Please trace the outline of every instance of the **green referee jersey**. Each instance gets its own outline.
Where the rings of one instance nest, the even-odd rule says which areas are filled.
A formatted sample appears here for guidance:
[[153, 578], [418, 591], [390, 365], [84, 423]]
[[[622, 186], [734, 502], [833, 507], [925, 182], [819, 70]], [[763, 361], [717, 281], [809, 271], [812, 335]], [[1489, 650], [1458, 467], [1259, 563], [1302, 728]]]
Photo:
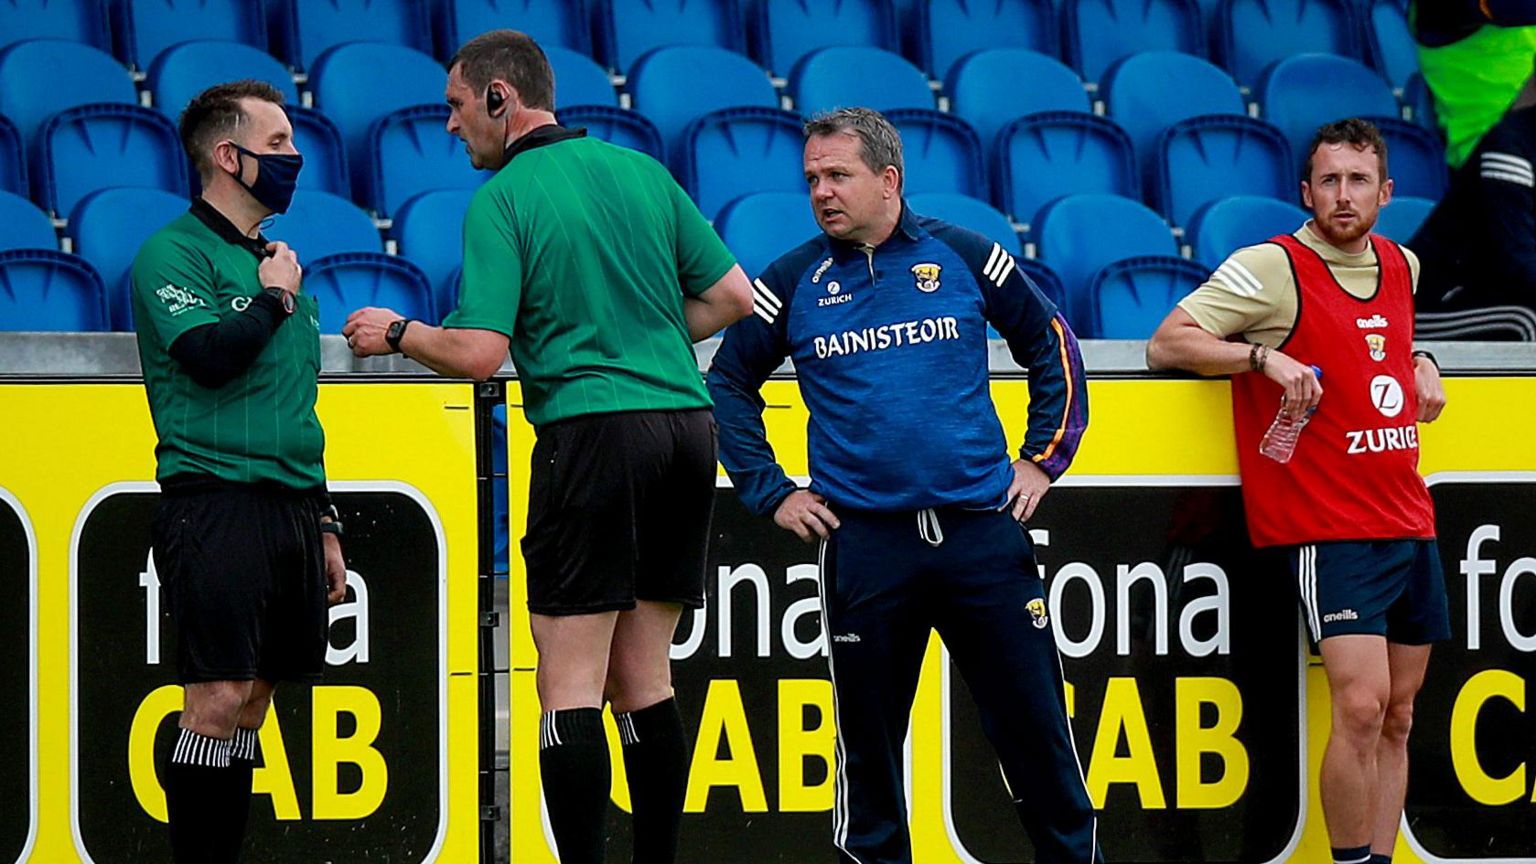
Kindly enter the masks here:
[[736, 260], [666, 169], [651, 157], [555, 126], [545, 126], [519, 139], [508, 153], [513, 157], [473, 196], [464, 221], [464, 259], [458, 307], [444, 322], [445, 327], [493, 330], [507, 335], [522, 388], [526, 416], [536, 426], [581, 415], [625, 411], [706, 408], [710, 406], [683, 315], [683, 299], [704, 291], [728, 272]]
[[324, 437], [315, 409], [320, 356], [317, 300], [300, 292], [295, 312], [279, 325], [267, 345], [244, 373], [219, 388], [208, 388], [196, 383], [169, 353], [170, 346], [186, 331], [241, 313], [262, 290], [257, 274], [265, 239], [243, 237], [228, 220], [200, 198], [190, 210], [150, 237], [142, 246], [132, 268], [132, 301], [140, 357], [151, 412], [157, 434], [157, 479], [198, 474], [236, 483], [275, 482], [298, 490], [324, 487]]

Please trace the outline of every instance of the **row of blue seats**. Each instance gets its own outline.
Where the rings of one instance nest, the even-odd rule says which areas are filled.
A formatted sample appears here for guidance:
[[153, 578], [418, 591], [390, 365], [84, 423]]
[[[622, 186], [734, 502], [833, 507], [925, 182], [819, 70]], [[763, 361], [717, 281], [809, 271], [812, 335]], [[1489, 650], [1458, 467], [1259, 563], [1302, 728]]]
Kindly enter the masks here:
[[[956, 69], [948, 113], [938, 111], [921, 71], [879, 48], [827, 48], [807, 60], [789, 89], [802, 114], [840, 105], [868, 105], [888, 112], [905, 134], [914, 187], [989, 198], [1023, 224], [1048, 200], [1075, 192], [1102, 191], [1146, 199], [1179, 225], [1212, 195], [1231, 194], [1229, 174], [1239, 172], [1244, 192], [1290, 198], [1299, 157], [1318, 125], [1345, 116], [1382, 117], [1403, 193], [1438, 199], [1447, 180], [1438, 140], [1432, 132], [1397, 118], [1398, 106], [1386, 83], [1363, 65], [1333, 55], [1301, 55], [1276, 63], [1257, 88], [1266, 121], [1255, 120], [1232, 78], [1203, 59], [1170, 51], [1133, 55], [1111, 67], [1099, 92], [1110, 119], [1096, 116], [1080, 78], [1050, 57], [1017, 49], [994, 49], [971, 56]], [[170, 117], [208, 83], [240, 77], [264, 77], [299, 102], [294, 85], [277, 63], [254, 49], [223, 43], [186, 43], [161, 56], [149, 78], [159, 112], [135, 106], [132, 85], [109, 57], [85, 46], [38, 39], [0, 52], [0, 114], [16, 122], [13, 130], [0, 121], [0, 188], [25, 194], [26, 149], [31, 153], [33, 198], [62, 218], [93, 188], [137, 184], [186, 192], [189, 178]], [[627, 83], [634, 110], [622, 110], [604, 72], [577, 55], [556, 55], [561, 120], [665, 160], [711, 218], [726, 202], [747, 192], [798, 189], [801, 184], [799, 116], [786, 111], [763, 69], [724, 48], [661, 48], [642, 61]], [[445, 73], [431, 57], [399, 46], [359, 43], [335, 50], [314, 74], [310, 93], [317, 110], [292, 110], [299, 149], [307, 155], [306, 186], [353, 197], [385, 218], [420, 191], [479, 185], [485, 175], [470, 168], [457, 141], [444, 132], [448, 109], [439, 103]]]
[[[1177, 241], [1165, 221], [1141, 204], [1117, 195], [1091, 194], [1063, 197], [1043, 209], [1036, 244], [1039, 261], [1021, 257], [1021, 264], [1063, 310], [1081, 335], [1092, 338], [1144, 338], [1171, 306], [1234, 249], [1298, 227], [1308, 215], [1293, 204], [1266, 198], [1238, 196], [1214, 202], [1197, 213], [1186, 236], [1193, 260], [1183, 258]], [[156, 189], [120, 188], [94, 193], [77, 208], [68, 231], [75, 256], [58, 252], [48, 218], [18, 197], [0, 194], [0, 330], [131, 330], [129, 268], [144, 238], [186, 210], [186, 200]], [[455, 304], [461, 248], [461, 225], [470, 190], [443, 190], [418, 197], [402, 212], [389, 231], [400, 255], [388, 255], [368, 215], [343, 199], [321, 192], [300, 192], [288, 214], [273, 219], [265, 234], [292, 244], [306, 264], [306, 289], [321, 299], [321, 330], [338, 333], [348, 311], [363, 305], [388, 305], [412, 317], [435, 322]], [[805, 193], [757, 193], [732, 201], [721, 212], [715, 226], [749, 274], [757, 275], [776, 257], [818, 232]], [[1006, 216], [980, 200], [948, 193], [918, 193], [908, 199], [913, 210], [977, 230], [1015, 254], [1023, 252]], [[1405, 242], [1434, 205], [1421, 199], [1402, 198], [1383, 209], [1378, 233]]]
[[0, 6], [0, 45], [32, 38], [67, 38], [116, 52], [124, 62], [147, 70], [161, 52], [185, 40], [215, 39], [245, 43], [272, 52], [295, 70], [310, 70], [330, 48], [359, 40], [405, 45], [446, 58], [463, 40], [489, 29], [515, 26], [542, 41], [592, 55], [614, 71], [628, 71], [645, 52], [671, 44], [708, 44], [739, 51], [781, 76], [789, 76], [801, 59], [818, 49], [841, 45], [863, 45], [907, 51], [933, 78], [943, 79], [954, 63], [973, 51], [997, 47], [1024, 47], [1060, 56], [1093, 82], [1117, 59], [1142, 50], [1175, 50], [1215, 57], [1248, 85], [1273, 61], [1300, 52], [1327, 51], [1358, 59], [1373, 59], [1385, 73], [1398, 73], [1410, 44], [1393, 44], [1406, 29], [1401, 0], [1018, 0], [903, 0], [805, 0], [778, 3], [750, 0], [593, 0], [590, 8], [578, 0], [214, 0], [12, 0]]

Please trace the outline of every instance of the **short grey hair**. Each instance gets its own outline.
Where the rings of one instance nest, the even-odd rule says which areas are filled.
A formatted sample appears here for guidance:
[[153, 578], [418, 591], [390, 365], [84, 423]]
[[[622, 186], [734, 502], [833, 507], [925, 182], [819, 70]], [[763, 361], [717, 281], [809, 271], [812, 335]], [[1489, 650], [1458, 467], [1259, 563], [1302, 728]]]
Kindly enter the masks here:
[[878, 175], [886, 166], [894, 166], [898, 172], [898, 190], [904, 183], [903, 147], [899, 132], [882, 114], [872, 109], [857, 107], [838, 109], [816, 115], [803, 126], [806, 139], [837, 134], [851, 135], [859, 139], [861, 160]]

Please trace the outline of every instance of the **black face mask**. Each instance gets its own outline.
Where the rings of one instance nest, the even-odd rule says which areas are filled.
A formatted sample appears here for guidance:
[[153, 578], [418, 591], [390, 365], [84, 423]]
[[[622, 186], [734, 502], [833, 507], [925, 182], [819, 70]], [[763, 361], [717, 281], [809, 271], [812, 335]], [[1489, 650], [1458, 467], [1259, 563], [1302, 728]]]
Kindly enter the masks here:
[[248, 185], [243, 180], [243, 163], [237, 155], [237, 163], [240, 169], [235, 175], [236, 182], [246, 189], [259, 203], [276, 213], [287, 213], [297, 186], [297, 179], [303, 164], [303, 157], [299, 154], [258, 154], [231, 142], [239, 155], [249, 156], [256, 160], [258, 165], [258, 175], [255, 181]]

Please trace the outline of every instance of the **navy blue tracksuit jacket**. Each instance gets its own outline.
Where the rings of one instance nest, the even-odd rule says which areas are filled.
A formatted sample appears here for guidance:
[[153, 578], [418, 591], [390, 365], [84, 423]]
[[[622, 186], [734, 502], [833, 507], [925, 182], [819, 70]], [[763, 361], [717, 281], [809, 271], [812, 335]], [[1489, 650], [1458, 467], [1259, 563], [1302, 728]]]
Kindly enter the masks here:
[[1067, 470], [1088, 421], [1086, 389], [1077, 342], [1061, 314], [1021, 272], [1006, 248], [974, 232], [904, 209], [893, 236], [873, 247], [818, 236], [780, 258], [754, 281], [754, 315], [728, 328], [707, 378], [720, 433], [720, 457], [745, 503], [760, 515], [771, 515], [794, 489], [765, 438], [760, 387], [786, 357], [792, 358], [810, 417], [807, 433], [812, 490], [824, 496], [842, 524], [821, 550], [823, 623], [829, 642], [838, 748], [834, 841], [842, 860], [854, 864], [906, 864], [911, 861], [903, 784], [902, 747], [923, 654], [931, 630], [937, 629], [972, 691], [1039, 862], [1097, 862], [1096, 819], [1085, 790], [1065, 712], [1060, 662], [1029, 537], [1003, 508], [1013, 475], [1005, 434], [989, 394], [987, 326], [991, 323], [1029, 374], [1029, 422], [1020, 453], [1054, 480]]

